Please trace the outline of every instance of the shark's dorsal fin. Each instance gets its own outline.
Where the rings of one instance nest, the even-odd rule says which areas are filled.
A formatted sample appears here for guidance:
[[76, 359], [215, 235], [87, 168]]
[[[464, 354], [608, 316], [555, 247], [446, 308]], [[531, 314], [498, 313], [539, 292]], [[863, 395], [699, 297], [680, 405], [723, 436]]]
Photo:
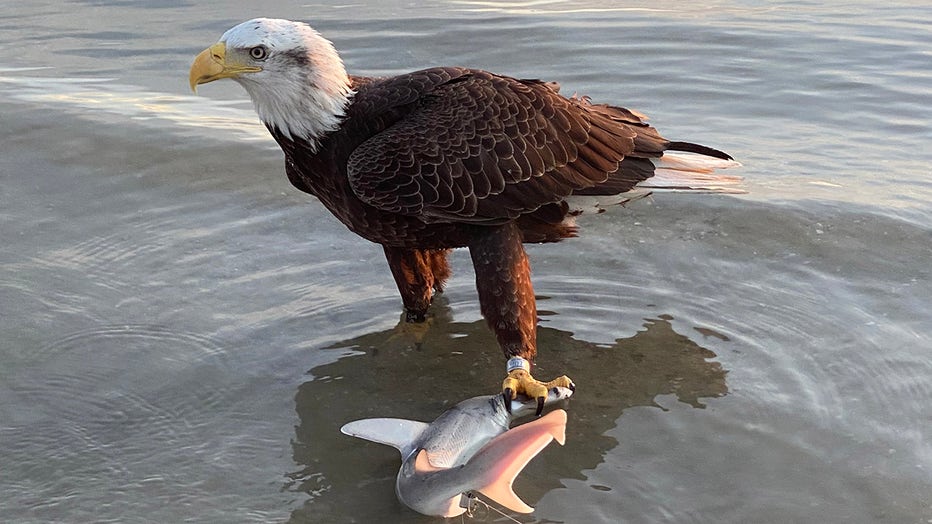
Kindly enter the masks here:
[[372, 418], [354, 421], [346, 424], [341, 428], [341, 432], [348, 435], [378, 443], [389, 445], [394, 447], [400, 451], [403, 461], [414, 451], [416, 441], [428, 426], [427, 423], [411, 420], [392, 418]]

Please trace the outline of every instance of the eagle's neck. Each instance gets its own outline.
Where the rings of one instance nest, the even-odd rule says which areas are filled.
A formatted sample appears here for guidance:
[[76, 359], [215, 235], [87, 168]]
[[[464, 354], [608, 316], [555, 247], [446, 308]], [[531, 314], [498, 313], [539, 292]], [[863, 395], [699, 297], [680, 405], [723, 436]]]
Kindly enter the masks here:
[[242, 82], [254, 103], [257, 113], [265, 125], [278, 131], [281, 135], [290, 140], [299, 140], [308, 144], [312, 150], [316, 151], [322, 138], [339, 127], [354, 93], [342, 62], [330, 43], [324, 40], [327, 45], [319, 45], [299, 53], [292, 53], [275, 74], [265, 78], [262, 84], [249, 82], [249, 75], [243, 75], [247, 82]]

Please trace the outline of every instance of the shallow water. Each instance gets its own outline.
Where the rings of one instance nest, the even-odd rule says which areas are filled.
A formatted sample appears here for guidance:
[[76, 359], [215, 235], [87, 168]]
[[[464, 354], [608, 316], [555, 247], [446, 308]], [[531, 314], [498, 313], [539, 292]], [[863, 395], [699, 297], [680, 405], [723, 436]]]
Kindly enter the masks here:
[[568, 444], [549, 448], [519, 477], [515, 490], [538, 510], [526, 522], [931, 522], [932, 518], [932, 297], [932, 172], [932, 57], [926, 4], [713, 2], [686, 8], [674, 2], [390, 2], [342, 6], [231, 3], [23, 2], [0, 13], [0, 94], [0, 492], [0, 515], [11, 522], [430, 522], [400, 506], [392, 492], [398, 452], [339, 434], [345, 421], [376, 415], [429, 420], [464, 397], [492, 392], [501, 377], [502, 359], [480, 316], [467, 252], [454, 253], [454, 276], [425, 334], [399, 327], [400, 305], [379, 248], [353, 237], [314, 200], [288, 186], [279, 154], [236, 85], [210, 84], [195, 98], [186, 91], [190, 59], [234, 23], [256, 15], [306, 19], [336, 43], [353, 73], [388, 74], [439, 64], [473, 65], [517, 76], [559, 80], [565, 90], [643, 110], [665, 135], [722, 147], [745, 163], [748, 196], [663, 195], [583, 221], [582, 237], [557, 245], [529, 246], [541, 319], [539, 375], [571, 374], [580, 388], [569, 404]]

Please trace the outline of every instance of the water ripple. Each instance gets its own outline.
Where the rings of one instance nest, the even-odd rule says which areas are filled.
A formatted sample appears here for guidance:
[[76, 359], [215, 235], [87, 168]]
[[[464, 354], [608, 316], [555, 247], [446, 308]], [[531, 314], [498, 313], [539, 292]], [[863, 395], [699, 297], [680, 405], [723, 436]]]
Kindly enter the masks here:
[[[149, 431], [157, 431], [160, 426], [215, 408], [222, 399], [223, 391], [191, 376], [196, 372], [209, 376], [224, 372], [226, 353], [217, 341], [201, 335], [174, 331], [163, 327], [146, 325], [116, 325], [96, 328], [71, 334], [29, 354], [28, 359], [41, 364], [25, 365], [19, 369], [8, 386], [21, 405], [32, 405], [32, 410], [24, 415], [30, 419], [42, 418], [69, 422], [93, 432], [117, 428], [122, 432], [145, 428]], [[162, 377], [170, 375], [189, 380], [191, 389], [182, 395], [176, 387], [166, 387]], [[133, 368], [126, 370], [126, 361], [134, 363]], [[6, 422], [12, 425], [15, 419]]]

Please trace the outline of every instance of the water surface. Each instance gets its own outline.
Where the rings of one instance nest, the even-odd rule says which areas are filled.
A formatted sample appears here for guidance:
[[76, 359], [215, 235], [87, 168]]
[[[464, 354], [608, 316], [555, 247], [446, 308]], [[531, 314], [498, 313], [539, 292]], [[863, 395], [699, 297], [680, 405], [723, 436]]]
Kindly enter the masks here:
[[425, 334], [398, 325], [401, 307], [379, 247], [355, 238], [314, 200], [288, 186], [280, 153], [255, 118], [244, 93], [234, 83], [204, 85], [198, 98], [187, 92], [187, 70], [193, 56], [236, 22], [259, 15], [306, 19], [335, 42], [353, 73], [390, 74], [438, 64], [464, 65], [561, 82], [564, 89], [639, 109], [667, 136], [722, 147], [745, 163], [747, 196], [663, 195], [584, 221], [582, 237], [556, 245], [529, 247], [541, 315], [539, 375], [571, 374], [580, 388], [569, 404], [568, 445], [548, 448], [517, 481], [516, 490], [538, 510], [526, 522], [932, 522], [932, 301], [931, 66], [926, 4], [708, 2], [686, 8], [678, 2], [386, 2], [337, 5], [226, 2], [174, 3], [102, 2], [26, 2], [3, 8], [0, 71], [0, 423], [0, 513], [11, 522], [431, 522], [401, 507], [392, 492], [398, 452], [338, 434], [345, 421], [376, 415], [430, 420], [462, 398], [495, 391], [503, 361], [479, 314], [468, 253], [454, 253], [454, 276]]

